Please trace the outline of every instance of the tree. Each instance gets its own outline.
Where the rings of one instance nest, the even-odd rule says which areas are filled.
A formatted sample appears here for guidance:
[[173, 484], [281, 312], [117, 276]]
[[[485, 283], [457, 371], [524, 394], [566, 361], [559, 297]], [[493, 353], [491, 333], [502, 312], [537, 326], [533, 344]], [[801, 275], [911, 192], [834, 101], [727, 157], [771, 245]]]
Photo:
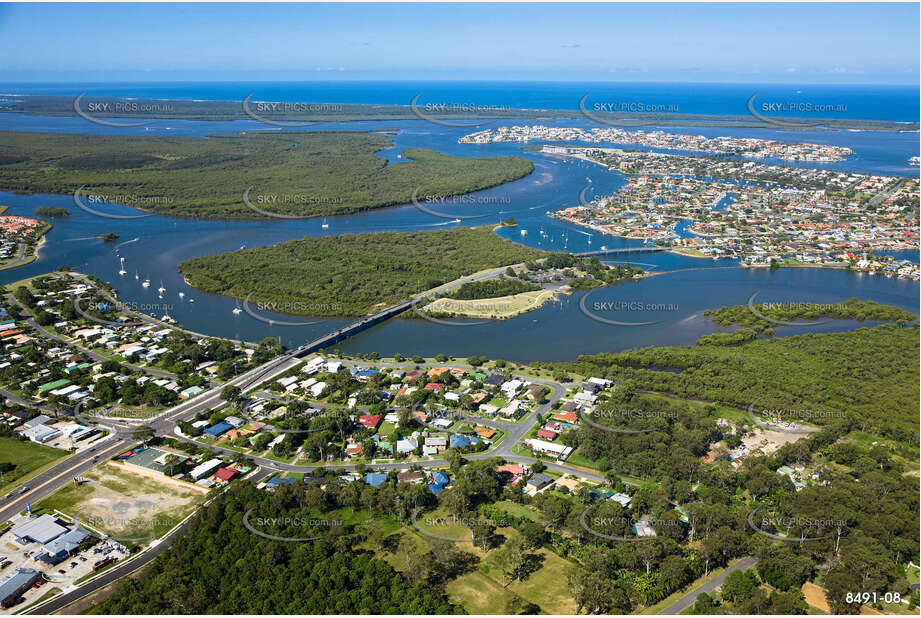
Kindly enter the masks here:
[[151, 439], [154, 435], [154, 430], [150, 427], [146, 425], [139, 425], [134, 427], [132, 431], [132, 439], [145, 443]]
[[734, 604], [750, 598], [759, 584], [758, 578], [750, 568], [744, 571], [734, 571], [729, 574], [721, 587], [723, 598], [730, 600]]
[[221, 394], [221, 399], [228, 402], [228, 403], [235, 404], [237, 403], [242, 393], [240, 387], [233, 385], [227, 385], [222, 389]]

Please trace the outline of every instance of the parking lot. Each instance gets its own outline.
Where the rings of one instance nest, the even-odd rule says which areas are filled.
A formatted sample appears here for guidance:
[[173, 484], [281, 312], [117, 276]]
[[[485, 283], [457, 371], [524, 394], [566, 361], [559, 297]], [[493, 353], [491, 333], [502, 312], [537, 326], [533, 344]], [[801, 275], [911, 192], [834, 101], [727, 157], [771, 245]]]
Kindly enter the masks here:
[[[10, 614], [20, 610], [53, 592], [62, 591], [75, 584], [76, 581], [92, 573], [94, 565], [103, 560], [112, 559], [119, 560], [127, 556], [127, 550], [115, 541], [104, 541], [98, 540], [90, 547], [65, 558], [56, 565], [47, 565], [34, 558], [43, 553], [41, 544], [34, 542], [21, 543], [9, 530], [0, 535], [0, 564], [4, 565], [0, 570], [0, 580], [18, 568], [33, 569], [42, 572], [44, 583], [34, 586], [22, 595], [26, 599], [9, 609], [0, 609], [0, 614]], [[15, 525], [26, 520], [26, 517], [18, 516], [12, 520]]]

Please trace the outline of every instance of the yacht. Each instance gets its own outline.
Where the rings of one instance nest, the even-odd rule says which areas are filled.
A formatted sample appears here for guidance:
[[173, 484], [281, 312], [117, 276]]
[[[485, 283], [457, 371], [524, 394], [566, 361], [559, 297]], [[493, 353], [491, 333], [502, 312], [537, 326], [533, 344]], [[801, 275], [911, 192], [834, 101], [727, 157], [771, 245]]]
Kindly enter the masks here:
[[157, 291], [158, 291], [158, 293], [162, 295], [166, 290], [164, 286], [163, 287], [162, 279], [161, 282], [160, 286]]
[[327, 229], [329, 226], [328, 222], [327, 224], [325, 217], [321, 225], [321, 226], [323, 229]]
[[185, 295], [185, 293], [180, 291], [178, 295], [180, 299], [183, 299]]
[[149, 279], [145, 279], [142, 283], [142, 287], [147, 288], [150, 286], [150, 282]]
[[120, 257], [120, 269], [118, 272], [119, 276], [123, 276], [127, 274], [127, 272], [124, 268], [124, 264], [125, 260], [124, 257]]

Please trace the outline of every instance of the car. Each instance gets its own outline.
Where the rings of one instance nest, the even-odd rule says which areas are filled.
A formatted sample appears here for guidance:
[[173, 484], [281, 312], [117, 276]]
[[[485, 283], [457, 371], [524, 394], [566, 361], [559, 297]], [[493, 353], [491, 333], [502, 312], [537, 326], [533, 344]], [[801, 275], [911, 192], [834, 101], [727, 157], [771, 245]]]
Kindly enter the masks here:
[[67, 574], [66, 573], [64, 569], [59, 569], [58, 572], [59, 573], [63, 575], [63, 574]]
[[27, 486], [23, 486], [19, 491], [19, 495], [22, 495], [29, 491], [31, 489]]
[[69, 566], [69, 568], [73, 568], [77, 566], [79, 564], [76, 562], [71, 562]]
[[80, 555], [79, 560], [82, 562], [86, 562], [87, 560], [88, 559]]

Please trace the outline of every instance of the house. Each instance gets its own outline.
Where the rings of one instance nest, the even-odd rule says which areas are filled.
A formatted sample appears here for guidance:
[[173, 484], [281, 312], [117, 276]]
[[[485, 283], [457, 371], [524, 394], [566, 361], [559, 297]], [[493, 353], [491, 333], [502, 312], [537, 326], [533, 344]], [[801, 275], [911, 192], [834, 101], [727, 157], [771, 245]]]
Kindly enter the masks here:
[[346, 446], [345, 453], [348, 456], [356, 456], [361, 454], [363, 447], [361, 443], [351, 443]]
[[455, 434], [455, 435], [450, 436], [450, 448], [462, 448], [467, 446], [471, 443], [470, 438], [464, 435], [459, 435]]
[[232, 424], [222, 421], [204, 430], [204, 433], [213, 437], [217, 437], [228, 431], [233, 428]]
[[425, 438], [424, 443], [425, 446], [430, 446], [439, 447], [443, 448], [447, 446], [447, 438], [440, 436], [434, 436]]
[[215, 478], [223, 482], [228, 482], [237, 476], [238, 476], [239, 472], [235, 469], [231, 468], [223, 467], [217, 470], [214, 475]]
[[36, 443], [45, 443], [61, 435], [61, 431], [46, 425], [40, 424], [29, 428], [21, 432], [23, 436]]
[[402, 439], [397, 441], [396, 448], [397, 446], [397, 452], [401, 454], [407, 454], [413, 452], [418, 446], [417, 440], [411, 439]]
[[492, 438], [496, 433], [496, 431], [492, 429], [484, 427], [480, 427], [475, 430], [476, 434], [481, 438], [488, 440]]
[[432, 474], [431, 482], [437, 484], [441, 486], [447, 486], [450, 482], [449, 477], [443, 472], [437, 471]]
[[570, 424], [575, 424], [578, 420], [578, 415], [574, 412], [561, 411], [563, 412], [558, 412], [553, 415], [553, 418], [559, 421]]
[[484, 380], [483, 379], [484, 384], [495, 387], [499, 387], [501, 385], [505, 382], [505, 378], [500, 374], [493, 374]]
[[382, 484], [387, 481], [387, 475], [383, 473], [369, 473], [362, 479], [365, 483], [374, 487], [378, 487]]
[[450, 427], [453, 423], [453, 421], [449, 419], [439, 418], [441, 419], [436, 419], [433, 423], [436, 427], [442, 429], [446, 429]]
[[424, 472], [417, 470], [409, 470], [398, 473], [397, 480], [400, 482], [418, 484], [422, 482], [425, 478]]
[[528, 487], [538, 491], [548, 486], [554, 482], [553, 478], [547, 475], [540, 473], [533, 475], [528, 479], [527, 484]]
[[563, 462], [572, 452], [572, 448], [563, 445], [536, 439], [527, 439], [524, 444], [535, 452], [549, 455], [554, 457]]
[[189, 472], [190, 477], [197, 481], [211, 474], [212, 472], [223, 464], [223, 460], [215, 458], [198, 465]]
[[543, 428], [537, 431], [537, 437], [549, 440], [555, 440], [558, 434], [556, 432]]
[[632, 499], [630, 496], [624, 493], [615, 493], [608, 498], [608, 500], [614, 501], [619, 503], [623, 508], [627, 508], [630, 506]]
[[358, 420], [359, 424], [369, 428], [376, 428], [380, 423], [381, 415], [361, 415]]

